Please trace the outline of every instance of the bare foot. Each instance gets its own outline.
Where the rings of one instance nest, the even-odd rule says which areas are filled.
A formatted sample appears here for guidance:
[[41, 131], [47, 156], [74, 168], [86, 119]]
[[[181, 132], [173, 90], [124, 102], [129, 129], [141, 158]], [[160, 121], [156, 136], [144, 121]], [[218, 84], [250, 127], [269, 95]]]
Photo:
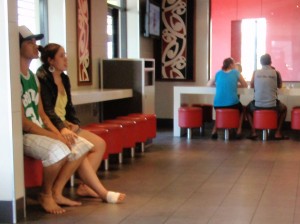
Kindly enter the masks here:
[[61, 214], [66, 212], [66, 210], [62, 208], [57, 204], [52, 196], [53, 195], [49, 195], [41, 193], [38, 199], [39, 202], [45, 211], [51, 214]]
[[99, 196], [96, 192], [86, 185], [84, 184], [80, 184], [76, 191], [76, 193], [78, 196], [85, 197], [90, 197], [99, 198]]
[[54, 195], [53, 197], [56, 203], [59, 205], [72, 206], [70, 207], [77, 206], [78, 206], [82, 205], [82, 203], [77, 201], [72, 200], [67, 198], [62, 195]]
[[125, 200], [126, 196], [126, 194], [122, 193], [120, 193], [117, 203], [120, 203]]

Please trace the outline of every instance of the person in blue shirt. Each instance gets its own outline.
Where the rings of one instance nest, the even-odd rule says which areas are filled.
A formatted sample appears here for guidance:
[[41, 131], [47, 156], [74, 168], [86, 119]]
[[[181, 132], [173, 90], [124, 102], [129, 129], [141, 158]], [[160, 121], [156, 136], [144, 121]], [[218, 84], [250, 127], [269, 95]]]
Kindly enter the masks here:
[[[240, 119], [239, 126], [236, 132], [236, 138], [241, 140], [242, 125], [244, 117], [244, 106], [240, 103], [237, 92], [238, 84], [240, 84], [239, 87], [247, 87], [247, 84], [243, 77], [240, 73], [236, 68], [234, 59], [232, 57], [224, 59], [222, 69], [218, 71], [214, 77], [208, 81], [207, 86], [216, 86], [216, 94], [214, 98], [214, 102], [213, 104], [215, 109], [223, 108], [227, 108], [238, 109], [240, 112]], [[212, 136], [211, 134], [212, 139], [217, 139], [218, 137], [216, 125], [215, 124], [212, 130]]]

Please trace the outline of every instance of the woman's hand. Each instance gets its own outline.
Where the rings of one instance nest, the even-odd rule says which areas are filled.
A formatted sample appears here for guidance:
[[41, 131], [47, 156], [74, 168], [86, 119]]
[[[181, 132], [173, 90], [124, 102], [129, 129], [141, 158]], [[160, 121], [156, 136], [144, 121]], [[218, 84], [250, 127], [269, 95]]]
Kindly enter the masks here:
[[79, 125], [75, 124], [69, 122], [69, 129], [73, 131], [75, 134], [79, 129]]
[[66, 145], [70, 146], [75, 143], [76, 138], [78, 138], [78, 136], [72, 131], [67, 128], [64, 128], [60, 130], [61, 135], [62, 135], [67, 142], [68, 144]]

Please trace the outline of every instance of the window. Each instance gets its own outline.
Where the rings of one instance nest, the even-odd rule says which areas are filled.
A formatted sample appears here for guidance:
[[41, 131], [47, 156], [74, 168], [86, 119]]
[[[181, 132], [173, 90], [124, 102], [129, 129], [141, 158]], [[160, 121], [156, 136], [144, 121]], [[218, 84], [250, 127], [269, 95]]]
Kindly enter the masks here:
[[252, 77], [253, 71], [261, 67], [260, 62], [260, 56], [266, 52], [266, 19], [263, 18], [259, 19], [243, 19], [241, 25], [241, 63], [243, 66], [243, 72], [244, 78], [248, 81], [250, 81]]
[[[34, 34], [39, 33], [40, 33], [40, 28], [39, 9], [40, 3], [39, 5], [39, 0], [18, 0], [17, 5], [18, 3], [18, 24], [19, 26], [24, 25], [28, 27]], [[40, 65], [41, 64], [39, 60], [33, 60], [31, 64], [30, 63], [30, 68], [34, 73]]]
[[111, 5], [118, 6], [116, 7], [121, 7], [122, 5], [120, 4], [124, 1], [120, 0], [107, 0], [107, 3]]
[[[300, 81], [300, 68], [299, 64], [300, 56], [300, 32], [298, 32], [300, 27], [299, 18], [300, 18], [298, 1], [293, 0], [275, 1], [255, 1], [251, 0], [235, 1], [226, 1], [226, 5], [223, 0], [211, 0], [211, 71], [213, 75], [219, 70], [224, 58], [231, 56], [237, 61], [242, 61], [243, 71], [243, 75], [248, 79], [252, 76], [253, 70], [260, 67], [259, 59], [262, 54], [269, 53], [272, 58], [272, 65], [281, 73], [283, 81], [290, 82]], [[241, 27], [234, 27], [236, 32], [240, 33], [238, 36], [232, 35], [232, 21], [242, 21]]]
[[38, 9], [38, 2], [35, 0], [18, 0], [18, 25], [24, 25], [28, 27], [33, 33], [37, 33], [39, 29], [37, 9]]
[[108, 5], [107, 26], [107, 33], [108, 37], [107, 48], [107, 57], [110, 58], [126, 57], [126, 24], [125, 5], [125, 1], [123, 0], [107, 0]]

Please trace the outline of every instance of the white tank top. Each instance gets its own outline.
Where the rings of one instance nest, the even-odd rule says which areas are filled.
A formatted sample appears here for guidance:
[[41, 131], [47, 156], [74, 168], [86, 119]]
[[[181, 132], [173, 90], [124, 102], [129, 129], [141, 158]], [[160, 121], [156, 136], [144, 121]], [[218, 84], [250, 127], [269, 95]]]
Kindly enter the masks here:
[[269, 66], [263, 66], [262, 69], [256, 71], [254, 75], [254, 94], [255, 106], [267, 108], [276, 106], [277, 92], [277, 75], [275, 70]]

